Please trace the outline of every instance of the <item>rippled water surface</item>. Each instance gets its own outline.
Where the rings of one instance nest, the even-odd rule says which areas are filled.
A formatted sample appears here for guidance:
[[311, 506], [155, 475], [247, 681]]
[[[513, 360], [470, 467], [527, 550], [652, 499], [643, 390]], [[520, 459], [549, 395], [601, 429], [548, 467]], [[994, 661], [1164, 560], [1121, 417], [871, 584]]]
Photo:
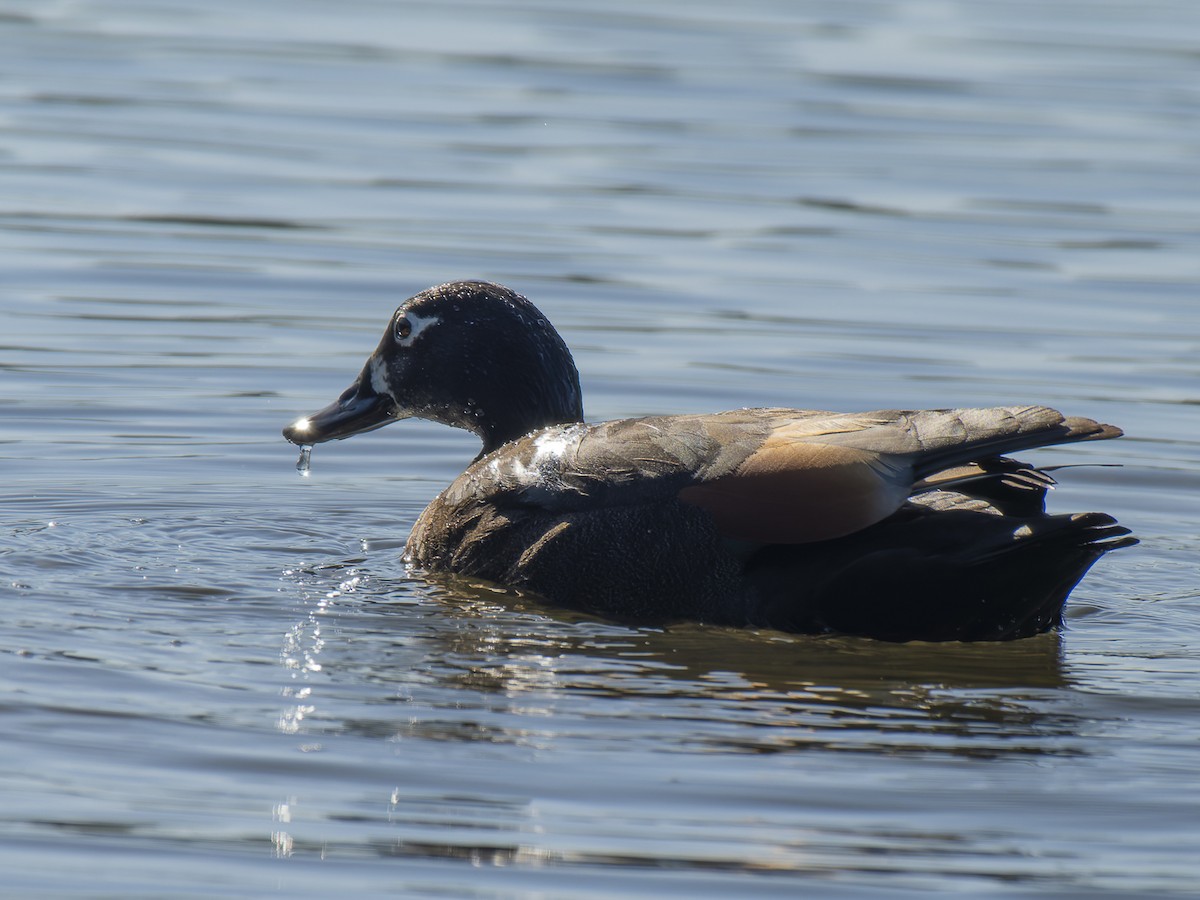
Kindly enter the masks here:
[[[1200, 880], [1200, 468], [1200, 8], [1192, 0], [1004, 2], [517, 2], [0, 0], [0, 595], [0, 858], [12, 896], [848, 896], [975, 894], [1139, 897], [1196, 891]], [[896, 645], [684, 626], [640, 630], [546, 608], [529, 599], [424, 580], [398, 560], [414, 517], [477, 451], [473, 437], [416, 420], [316, 452], [305, 479], [279, 427], [331, 400], [351, 381], [398, 301], [433, 283], [472, 276], [502, 281], [534, 298], [576, 351], [591, 419], [768, 404], [850, 409], [1042, 402], [1124, 426], [1126, 440], [1041, 452], [1039, 461], [1121, 463], [1064, 471], [1055, 510], [1105, 509], [1144, 541], [1101, 562], [1072, 596], [1065, 632], [1006, 645]]]

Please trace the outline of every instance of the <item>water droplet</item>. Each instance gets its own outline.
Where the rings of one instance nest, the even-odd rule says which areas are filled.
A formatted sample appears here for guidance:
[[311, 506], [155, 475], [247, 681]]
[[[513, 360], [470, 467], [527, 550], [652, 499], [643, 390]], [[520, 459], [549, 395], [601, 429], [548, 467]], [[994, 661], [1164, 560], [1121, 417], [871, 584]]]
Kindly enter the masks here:
[[310, 473], [310, 461], [312, 449], [312, 445], [301, 445], [299, 457], [296, 464], [296, 469], [302, 475], [307, 477]]

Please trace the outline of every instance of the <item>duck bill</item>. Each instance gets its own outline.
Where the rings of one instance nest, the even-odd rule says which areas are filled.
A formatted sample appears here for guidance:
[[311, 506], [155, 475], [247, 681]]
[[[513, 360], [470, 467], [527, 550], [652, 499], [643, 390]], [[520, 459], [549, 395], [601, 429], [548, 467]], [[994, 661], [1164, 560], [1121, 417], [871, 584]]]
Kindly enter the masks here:
[[315, 413], [297, 420], [283, 429], [284, 438], [297, 445], [311, 445], [333, 440], [338, 440], [376, 429], [405, 416], [399, 413], [393, 399], [376, 391], [371, 385], [369, 377], [365, 371], [336, 401]]

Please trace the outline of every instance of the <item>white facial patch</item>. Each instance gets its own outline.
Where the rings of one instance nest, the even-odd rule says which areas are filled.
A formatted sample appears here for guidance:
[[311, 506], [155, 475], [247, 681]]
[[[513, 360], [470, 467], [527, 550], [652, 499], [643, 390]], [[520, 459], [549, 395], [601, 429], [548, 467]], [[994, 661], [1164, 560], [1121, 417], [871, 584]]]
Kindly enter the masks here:
[[442, 320], [437, 316], [423, 317], [414, 313], [410, 312], [404, 315], [411, 327], [411, 332], [403, 338], [397, 338], [396, 343], [403, 347], [411, 347], [426, 329], [437, 324]]
[[387, 379], [386, 364], [382, 359], [375, 357], [370, 360], [369, 365], [371, 386], [375, 393], [385, 395], [390, 395], [390, 390]]

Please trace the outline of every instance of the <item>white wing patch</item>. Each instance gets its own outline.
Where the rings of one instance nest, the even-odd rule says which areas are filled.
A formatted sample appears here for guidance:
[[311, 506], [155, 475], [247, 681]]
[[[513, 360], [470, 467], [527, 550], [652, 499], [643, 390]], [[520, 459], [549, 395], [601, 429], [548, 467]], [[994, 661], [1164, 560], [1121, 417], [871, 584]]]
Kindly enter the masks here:
[[539, 466], [559, 458], [571, 447], [577, 444], [581, 433], [586, 430], [586, 426], [573, 425], [566, 428], [555, 428], [547, 430], [534, 439], [535, 450], [532, 459], [532, 463]]
[[565, 426], [551, 426], [532, 439], [532, 453], [512, 453], [496, 455], [488, 461], [486, 469], [493, 479], [522, 485], [522, 494], [532, 497], [540, 492], [550, 495], [561, 486], [562, 477], [560, 469], [566, 456], [577, 449], [581, 438], [589, 429], [584, 422]]

